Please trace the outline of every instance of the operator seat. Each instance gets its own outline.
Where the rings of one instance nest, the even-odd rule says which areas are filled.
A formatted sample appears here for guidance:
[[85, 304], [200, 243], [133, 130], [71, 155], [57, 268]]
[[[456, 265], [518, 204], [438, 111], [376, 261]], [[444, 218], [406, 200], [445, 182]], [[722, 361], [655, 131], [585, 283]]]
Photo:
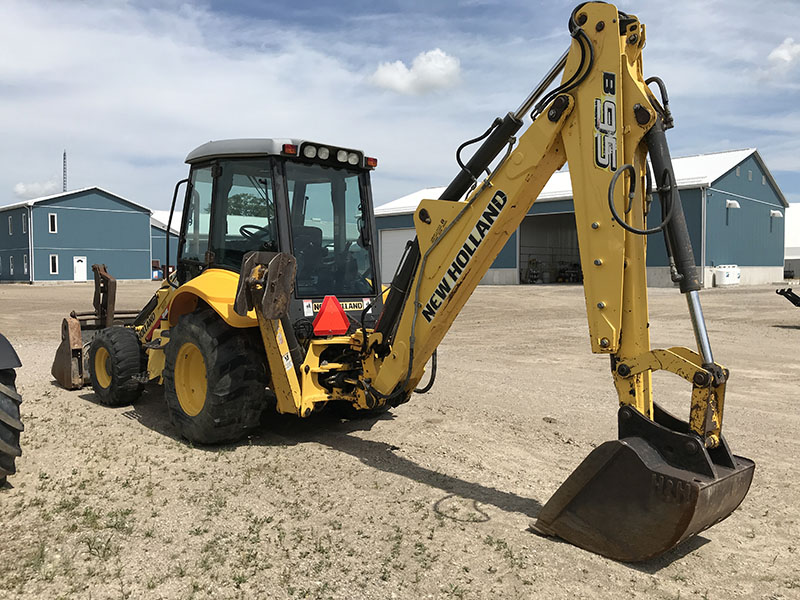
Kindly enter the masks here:
[[317, 227], [309, 226], [295, 226], [293, 230], [294, 253], [298, 264], [298, 279], [302, 280], [308, 279], [317, 274], [323, 258], [327, 254], [327, 250], [322, 245], [322, 229]]

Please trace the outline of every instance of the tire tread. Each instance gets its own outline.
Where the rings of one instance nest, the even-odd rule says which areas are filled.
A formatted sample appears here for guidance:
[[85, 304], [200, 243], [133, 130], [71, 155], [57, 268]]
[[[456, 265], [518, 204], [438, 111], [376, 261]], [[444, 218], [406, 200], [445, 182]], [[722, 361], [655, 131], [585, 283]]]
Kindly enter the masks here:
[[24, 429], [20, 416], [20, 410], [21, 396], [17, 393], [15, 382], [16, 374], [13, 369], [0, 370], [0, 383], [4, 387], [0, 387], [0, 484], [4, 481], [7, 476], [16, 473], [15, 459], [22, 455], [20, 443], [20, 434]]
[[[129, 328], [115, 326], [103, 330], [96, 336], [91, 345], [89, 358], [90, 376], [95, 393], [102, 404], [113, 407], [127, 405], [136, 401], [141, 395], [144, 385], [142, 381], [136, 378], [144, 369], [141, 346], [135, 332]], [[107, 388], [102, 388], [97, 382], [94, 372], [94, 355], [101, 345], [106, 347], [110, 355], [111, 373], [111, 385]]]

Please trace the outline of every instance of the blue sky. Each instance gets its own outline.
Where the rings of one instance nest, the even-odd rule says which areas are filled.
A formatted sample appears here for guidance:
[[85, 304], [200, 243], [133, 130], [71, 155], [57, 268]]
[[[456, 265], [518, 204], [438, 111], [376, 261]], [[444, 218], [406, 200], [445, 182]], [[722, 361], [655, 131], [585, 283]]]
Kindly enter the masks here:
[[[482, 132], [495, 117], [514, 109], [569, 44], [566, 21], [576, 1], [405, 1], [276, 2], [255, 0], [190, 2], [116, 0], [104, 2], [4, 0], [0, 36], [4, 60], [0, 62], [0, 205], [61, 190], [61, 151], [68, 150], [70, 189], [97, 185], [156, 209], [168, 208], [174, 183], [186, 175], [185, 156], [193, 148], [210, 139], [234, 137], [299, 137], [363, 149], [380, 160], [373, 178], [375, 201], [381, 204], [426, 186], [446, 185], [455, 173], [454, 151], [461, 142]], [[638, 16], [646, 24], [645, 75], [658, 75], [666, 81], [677, 126], [668, 133], [674, 156], [756, 146], [789, 200], [800, 202], [800, 38], [800, 3], [794, 0], [663, 1], [619, 2], [619, 7]]]

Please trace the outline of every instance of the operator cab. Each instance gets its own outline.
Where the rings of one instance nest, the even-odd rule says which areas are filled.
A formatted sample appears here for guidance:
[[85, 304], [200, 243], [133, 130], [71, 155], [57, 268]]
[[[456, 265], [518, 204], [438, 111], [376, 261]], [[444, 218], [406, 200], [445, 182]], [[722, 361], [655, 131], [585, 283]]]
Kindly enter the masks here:
[[374, 302], [363, 324], [371, 328], [381, 309], [377, 251], [373, 242], [375, 230], [369, 173], [378, 162], [359, 151], [294, 139], [239, 139], [209, 142], [193, 150], [185, 159], [191, 168], [186, 193], [178, 252], [177, 278], [182, 284], [210, 267], [239, 271], [245, 254], [250, 251], [287, 252], [297, 260], [297, 273], [289, 317], [300, 337], [309, 339], [312, 324], [325, 296], [336, 296], [353, 324], [360, 322], [362, 311], [369, 302]]

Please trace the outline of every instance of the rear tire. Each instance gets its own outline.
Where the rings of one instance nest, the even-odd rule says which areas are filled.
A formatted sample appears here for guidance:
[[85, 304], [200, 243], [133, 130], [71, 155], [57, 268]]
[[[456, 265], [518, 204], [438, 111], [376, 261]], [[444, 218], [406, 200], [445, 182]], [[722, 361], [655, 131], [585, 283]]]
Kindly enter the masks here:
[[144, 370], [140, 341], [132, 329], [121, 327], [110, 327], [100, 331], [91, 342], [88, 362], [91, 385], [98, 399], [102, 404], [115, 407], [131, 404], [140, 397], [144, 384], [139, 376]]
[[233, 328], [224, 322], [212, 308], [205, 308], [181, 317], [179, 321], [170, 331], [170, 340], [165, 349], [164, 394], [172, 423], [182, 437], [199, 444], [213, 444], [240, 439], [259, 425], [261, 414], [270, 405], [267, 389], [269, 379], [265, 353], [259, 337], [253, 334], [259, 330]]
[[15, 459], [22, 454], [19, 442], [20, 434], [23, 428], [20, 418], [20, 411], [19, 406], [22, 400], [16, 389], [15, 383], [16, 375], [14, 369], [2, 369], [0, 373], [0, 487], [4, 484], [7, 476], [16, 473]]

